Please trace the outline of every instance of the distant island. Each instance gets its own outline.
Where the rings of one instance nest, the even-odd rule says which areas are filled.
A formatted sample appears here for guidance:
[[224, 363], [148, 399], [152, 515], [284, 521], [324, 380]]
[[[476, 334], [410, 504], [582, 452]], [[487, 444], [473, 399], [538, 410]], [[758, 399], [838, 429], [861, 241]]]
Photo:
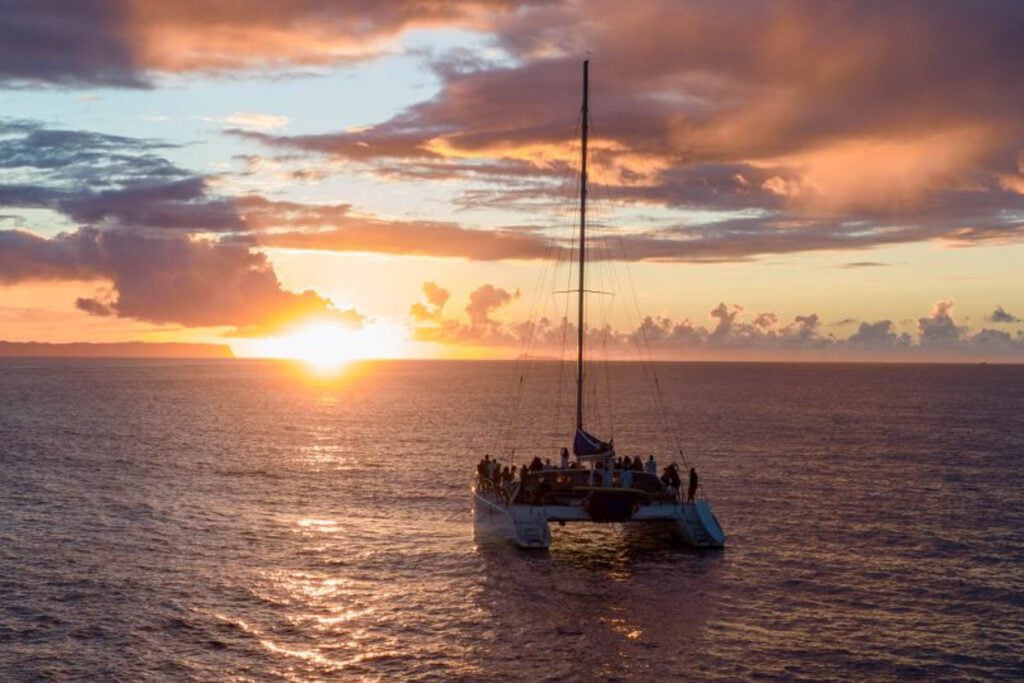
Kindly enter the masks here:
[[0, 341], [0, 357], [55, 357], [78, 358], [168, 358], [213, 359], [234, 358], [229, 345], [194, 343], [179, 343], [175, 342], [161, 343], [140, 342], [94, 343], [79, 342], [69, 343], [16, 342]]

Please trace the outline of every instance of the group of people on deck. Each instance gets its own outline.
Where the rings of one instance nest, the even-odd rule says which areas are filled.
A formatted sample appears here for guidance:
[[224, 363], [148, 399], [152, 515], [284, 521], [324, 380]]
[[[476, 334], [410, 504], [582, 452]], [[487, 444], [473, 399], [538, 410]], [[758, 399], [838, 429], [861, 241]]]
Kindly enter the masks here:
[[[534, 457], [529, 464], [523, 464], [519, 467], [504, 465], [487, 455], [479, 462], [477, 468], [478, 480], [483, 487], [492, 487], [497, 491], [508, 491], [512, 483], [517, 479], [523, 481], [528, 473], [533, 472], [580, 469], [584, 466], [577, 460], [570, 461], [568, 448], [561, 448], [559, 468], [548, 459], [542, 460], [538, 457]], [[628, 456], [615, 458], [609, 461], [610, 467], [606, 467], [602, 460], [595, 461], [595, 466], [590, 472], [590, 486], [612, 487], [614, 474], [618, 473], [618, 487], [631, 488], [633, 484], [633, 472], [643, 472], [656, 476], [658, 469], [655, 457], [651, 454], [645, 462], [640, 456], [633, 458]], [[677, 465], [673, 463], [663, 469], [660, 479], [666, 490], [671, 490], [678, 499], [682, 480]], [[695, 468], [690, 467], [686, 501], [693, 503], [698, 487], [698, 477]]]

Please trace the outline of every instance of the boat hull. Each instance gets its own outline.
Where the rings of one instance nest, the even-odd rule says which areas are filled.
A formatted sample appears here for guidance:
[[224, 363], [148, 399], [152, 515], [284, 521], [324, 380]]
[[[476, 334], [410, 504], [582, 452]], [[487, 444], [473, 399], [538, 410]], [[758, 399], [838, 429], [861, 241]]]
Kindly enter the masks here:
[[566, 504], [552, 505], [531, 505], [506, 502], [489, 492], [474, 491], [474, 522], [523, 548], [549, 548], [551, 543], [550, 522], [567, 523], [577, 522], [604, 523], [628, 522], [632, 524], [655, 523], [670, 523], [687, 544], [700, 548], [722, 548], [725, 544], [725, 535], [708, 502], [704, 499], [693, 503], [665, 502], [636, 505], [630, 515], [623, 519], [611, 519], [601, 515], [591, 515], [583, 505]]

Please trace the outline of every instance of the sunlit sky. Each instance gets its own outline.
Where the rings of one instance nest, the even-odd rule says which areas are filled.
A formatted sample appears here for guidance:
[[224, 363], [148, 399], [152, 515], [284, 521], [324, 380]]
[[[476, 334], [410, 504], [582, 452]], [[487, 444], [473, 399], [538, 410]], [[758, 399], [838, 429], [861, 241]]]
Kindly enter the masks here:
[[591, 345], [619, 358], [639, 343], [665, 358], [1024, 359], [1024, 89], [1024, 6], [1010, 2], [817, 3], [559, 2], [123, 2], [16, 3], [0, 12], [0, 337], [9, 341], [187, 341], [229, 344], [237, 354], [347, 359], [365, 357], [506, 357], [560, 353], [570, 264], [564, 253], [574, 234], [581, 62], [592, 60], [593, 286], [615, 292], [591, 297]]

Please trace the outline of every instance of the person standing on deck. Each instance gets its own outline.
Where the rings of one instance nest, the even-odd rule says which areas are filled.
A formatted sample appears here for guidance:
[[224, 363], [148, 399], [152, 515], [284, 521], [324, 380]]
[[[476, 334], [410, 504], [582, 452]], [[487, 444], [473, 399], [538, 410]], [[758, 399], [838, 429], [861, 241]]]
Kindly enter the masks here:
[[621, 472], [620, 477], [620, 485], [624, 488], [632, 488], [633, 480], [633, 469], [627, 468]]
[[569, 453], [567, 447], [562, 447], [560, 455], [560, 466], [563, 470], [569, 468]]
[[696, 494], [698, 486], [698, 476], [695, 470], [692, 466], [689, 473], [689, 481], [687, 498], [687, 502], [692, 503]]
[[653, 475], [657, 475], [657, 465], [653, 454], [651, 454], [645, 465], [646, 472]]
[[662, 479], [670, 488], [673, 492], [676, 499], [680, 500], [680, 490], [681, 482], [677, 467], [674, 463], [666, 467], [663, 474]]

